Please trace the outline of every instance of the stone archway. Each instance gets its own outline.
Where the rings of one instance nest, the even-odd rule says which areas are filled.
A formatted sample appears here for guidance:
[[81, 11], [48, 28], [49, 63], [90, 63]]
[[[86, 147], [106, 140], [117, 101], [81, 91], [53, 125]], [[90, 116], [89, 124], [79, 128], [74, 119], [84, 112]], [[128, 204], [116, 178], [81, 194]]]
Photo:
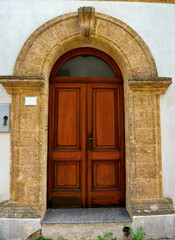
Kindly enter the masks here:
[[[154, 60], [150, 51], [139, 35], [126, 24], [118, 20], [104, 14], [96, 13], [94, 9], [90, 7], [83, 7], [78, 10], [78, 13], [71, 13], [60, 16], [46, 23], [37, 29], [28, 39], [21, 50], [16, 62], [13, 76], [1, 77], [0, 81], [12, 96], [11, 145], [11, 199], [15, 201], [20, 205], [31, 206], [38, 206], [42, 215], [46, 207], [47, 175], [47, 134], [48, 104], [48, 79], [53, 65], [60, 56], [69, 50], [80, 47], [91, 47], [96, 48], [105, 52], [113, 58], [121, 69], [124, 79], [125, 110], [126, 172], [126, 207], [131, 214], [141, 214], [166, 213], [172, 211], [172, 204], [171, 200], [163, 198], [162, 194], [161, 155], [160, 114], [159, 99], [160, 95], [165, 93], [171, 82], [171, 78], [158, 78], [156, 67]], [[25, 96], [37, 96], [38, 100], [37, 106], [25, 106], [24, 103]], [[31, 216], [35, 215], [32, 211]], [[22, 212], [25, 212], [26, 206]], [[153, 203], [156, 207], [152, 207]]]
[[[95, 12], [92, 8], [83, 8], [79, 13], [80, 14], [74, 13], [67, 14], [56, 18], [46, 23], [36, 30], [28, 39], [24, 45], [16, 61], [16, 64], [14, 70], [14, 75], [42, 75], [47, 76], [52, 66], [59, 57], [68, 50], [78, 47], [89, 46], [97, 48], [106, 52], [113, 57], [123, 71], [127, 71], [129, 77], [134, 76], [146, 77], [147, 76], [157, 76], [156, 66], [153, 58], [148, 48], [139, 35], [126, 24], [109, 16]], [[92, 30], [88, 34], [83, 30], [88, 28]]]

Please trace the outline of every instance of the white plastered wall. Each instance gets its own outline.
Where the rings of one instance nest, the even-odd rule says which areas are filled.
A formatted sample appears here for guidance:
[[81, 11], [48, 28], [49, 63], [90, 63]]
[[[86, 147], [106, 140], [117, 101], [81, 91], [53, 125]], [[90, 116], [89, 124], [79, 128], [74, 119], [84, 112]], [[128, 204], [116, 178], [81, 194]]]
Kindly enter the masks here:
[[[0, 49], [0, 75], [9, 75], [13, 74], [14, 65], [19, 52], [27, 38], [40, 26], [49, 20], [57, 16], [70, 12], [76, 12], [79, 6], [91, 6], [95, 7], [96, 11], [109, 15], [121, 20], [126, 23], [136, 31], [142, 38], [151, 50], [157, 66], [159, 77], [171, 77], [175, 81], [175, 29], [174, 25], [175, 19], [175, 4], [165, 4], [145, 3], [106, 1], [100, 1], [48, 0], [0, 0]], [[175, 201], [175, 179], [174, 175], [175, 163], [174, 151], [175, 143], [175, 83], [173, 83], [169, 88], [166, 94], [161, 97], [161, 111], [162, 145], [163, 177], [163, 188], [164, 196], [171, 197]], [[0, 133], [0, 140], [1, 144], [0, 149], [0, 201], [9, 197], [9, 188], [10, 146], [10, 138], [9, 134], [4, 134]], [[0, 90], [0, 102], [10, 102], [10, 98], [1, 87]]]

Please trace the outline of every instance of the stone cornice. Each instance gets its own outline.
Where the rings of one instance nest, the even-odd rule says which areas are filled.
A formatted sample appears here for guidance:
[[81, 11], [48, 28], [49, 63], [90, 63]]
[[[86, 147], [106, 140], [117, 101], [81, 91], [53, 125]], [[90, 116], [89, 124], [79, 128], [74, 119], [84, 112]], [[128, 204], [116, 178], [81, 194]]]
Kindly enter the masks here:
[[0, 218], [40, 218], [41, 216], [41, 214], [39, 208], [36, 206], [20, 206], [18, 203], [11, 200], [5, 200], [7, 201], [0, 202]]
[[21, 76], [14, 75], [10, 76], [0, 76], [0, 84], [2, 84], [7, 91], [9, 93], [16, 92], [14, 91], [20, 88], [24, 90], [30, 89], [32, 88], [36, 89], [43, 88], [45, 84], [45, 78], [42, 76], [25, 76], [19, 75]]
[[144, 200], [138, 204], [136, 200], [133, 209], [133, 215], [155, 215], [170, 214], [174, 214], [175, 212], [174, 208], [173, 207], [173, 203], [172, 199], [163, 197], [155, 199]]
[[172, 78], [168, 77], [134, 77], [130, 79], [129, 78], [128, 83], [129, 87], [133, 90], [145, 91], [149, 89], [149, 92], [151, 88], [152, 90], [153, 91], [161, 93], [159, 94], [164, 94], [168, 88], [170, 86], [172, 82]]

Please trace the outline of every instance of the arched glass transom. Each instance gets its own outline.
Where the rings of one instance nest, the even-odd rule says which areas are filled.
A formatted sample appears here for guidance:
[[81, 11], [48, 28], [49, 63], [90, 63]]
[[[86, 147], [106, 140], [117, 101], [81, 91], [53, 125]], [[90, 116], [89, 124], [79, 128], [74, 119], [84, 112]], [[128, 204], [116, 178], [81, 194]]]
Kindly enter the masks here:
[[100, 58], [96, 56], [87, 54], [83, 54], [81, 55], [75, 56], [69, 59], [61, 66], [56, 74], [57, 77], [112, 77], [112, 78], [116, 77], [116, 76], [113, 70], [109, 64], [107, 62]]

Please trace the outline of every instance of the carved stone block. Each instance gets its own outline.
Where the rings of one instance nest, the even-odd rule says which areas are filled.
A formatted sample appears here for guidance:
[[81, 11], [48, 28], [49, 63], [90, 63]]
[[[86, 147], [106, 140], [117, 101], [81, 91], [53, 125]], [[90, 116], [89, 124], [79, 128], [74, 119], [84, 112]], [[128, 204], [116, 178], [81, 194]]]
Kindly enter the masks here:
[[81, 24], [82, 34], [85, 36], [90, 36], [92, 33], [94, 29], [95, 17], [95, 9], [92, 7], [80, 7], [78, 10], [79, 18], [80, 26]]

